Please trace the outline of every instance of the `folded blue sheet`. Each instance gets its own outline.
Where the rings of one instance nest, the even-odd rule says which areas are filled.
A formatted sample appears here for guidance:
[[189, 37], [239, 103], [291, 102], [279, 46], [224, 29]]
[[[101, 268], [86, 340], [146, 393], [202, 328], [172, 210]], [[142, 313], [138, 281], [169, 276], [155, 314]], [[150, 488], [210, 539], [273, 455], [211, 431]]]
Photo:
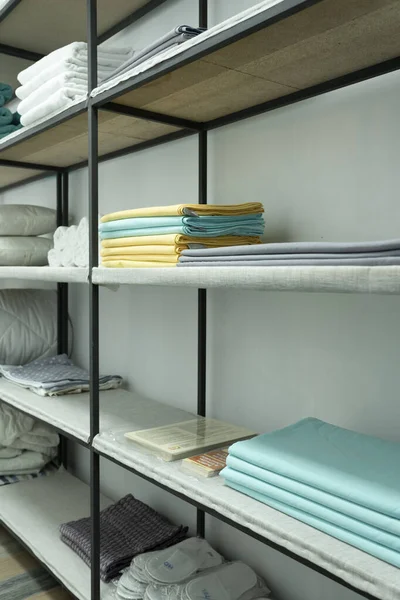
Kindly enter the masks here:
[[232, 482], [227, 481], [227, 484], [234, 489], [259, 501], [270, 506], [275, 509], [288, 515], [336, 538], [380, 559], [397, 567], [400, 567], [400, 553], [394, 551], [390, 549], [335, 525], [286, 504], [278, 501], [245, 487]]
[[227, 458], [228, 473], [234, 470], [238, 473], [246, 475], [252, 480], [252, 484], [247, 483], [248, 487], [268, 495], [267, 488], [261, 487], [257, 484], [268, 484], [273, 487], [281, 489], [337, 512], [362, 522], [373, 527], [395, 535], [400, 537], [400, 520], [343, 499], [336, 495], [330, 494], [314, 487], [259, 467], [229, 454]]
[[100, 239], [113, 239], [123, 237], [132, 237], [148, 235], [155, 235], [176, 233], [199, 237], [216, 237], [225, 235], [252, 236], [262, 235], [264, 231], [264, 220], [261, 214], [257, 215], [233, 216], [225, 217], [221, 216], [179, 217], [146, 217], [117, 220], [99, 224]]
[[230, 447], [230, 454], [247, 462], [328, 493], [396, 519], [400, 519], [400, 444], [361, 434], [334, 426], [314, 418], [307, 418], [291, 426], [241, 442], [237, 442]]
[[400, 552], [400, 537], [387, 532], [331, 509], [321, 504], [309, 500], [301, 496], [287, 491], [235, 470], [228, 466], [221, 472], [221, 476], [229, 483], [233, 483], [239, 485], [269, 498], [277, 501], [315, 517], [349, 532], [360, 536], [397, 552]]

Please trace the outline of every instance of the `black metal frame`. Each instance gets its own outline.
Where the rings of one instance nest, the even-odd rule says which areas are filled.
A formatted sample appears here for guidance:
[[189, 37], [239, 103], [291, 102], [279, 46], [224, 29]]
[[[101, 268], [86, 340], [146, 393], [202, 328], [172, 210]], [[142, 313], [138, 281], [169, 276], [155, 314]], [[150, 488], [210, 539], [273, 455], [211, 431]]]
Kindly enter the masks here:
[[[92, 536], [91, 598], [97, 600], [100, 596], [100, 456], [112, 462], [195, 506], [197, 510], [197, 535], [205, 536], [205, 514], [213, 516], [315, 571], [370, 600], [377, 600], [374, 596], [361, 591], [335, 575], [246, 527], [237, 523], [212, 509], [93, 448], [93, 440], [99, 432], [99, 288], [91, 279], [92, 269], [98, 265], [98, 241], [97, 228], [98, 206], [98, 164], [103, 162], [145, 150], [193, 135], [198, 135], [198, 202], [207, 204], [207, 132], [255, 116], [362, 81], [400, 69], [400, 57], [395, 58], [279, 98], [202, 123], [123, 105], [112, 101], [120, 95], [135, 89], [223, 47], [271, 25], [323, 0], [284, 0], [269, 10], [267, 15], [258, 15], [248, 22], [239, 24], [231, 31], [222, 33], [198, 47], [193, 48], [183, 57], [175, 57], [136, 77], [134, 81], [127, 81], [93, 99], [75, 106], [47, 122], [34, 128], [3, 146], [4, 150], [88, 110], [89, 158], [66, 168], [0, 159], [0, 166], [26, 168], [42, 172], [24, 181], [2, 187], [0, 193], [55, 174], [57, 179], [57, 212], [59, 225], [68, 223], [68, 173], [87, 166], [89, 178], [90, 264], [89, 298], [90, 320], [90, 442], [86, 443], [60, 430], [63, 435], [88, 448], [90, 452], [90, 492]], [[177, 127], [178, 131], [98, 157], [98, 110], [104, 110]], [[97, 85], [97, 44], [108, 38], [162, 4], [166, 0], [153, 0], [102, 35], [97, 36], [97, 0], [87, 0], [88, 27], [89, 93]], [[197, 415], [206, 416], [207, 332], [207, 293], [205, 289], [198, 289], [197, 382]], [[68, 351], [68, 285], [58, 283], [58, 319], [59, 351]], [[198, 0], [200, 26], [207, 26], [208, 0]], [[0, 12], [0, 23], [11, 10]], [[8, 53], [17, 53], [25, 51], [8, 47]], [[14, 0], [12, 7], [16, 7], [21, 0]], [[0, 53], [5, 50], [0, 44]]]

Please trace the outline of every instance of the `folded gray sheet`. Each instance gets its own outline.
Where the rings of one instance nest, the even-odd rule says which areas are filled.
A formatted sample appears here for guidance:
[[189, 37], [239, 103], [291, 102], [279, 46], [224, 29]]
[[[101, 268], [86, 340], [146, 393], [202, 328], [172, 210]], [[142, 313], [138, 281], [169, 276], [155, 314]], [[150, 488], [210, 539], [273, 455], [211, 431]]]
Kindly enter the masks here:
[[400, 265], [400, 256], [394, 257], [356, 258], [317, 259], [308, 259], [306, 254], [304, 258], [295, 260], [288, 258], [284, 260], [270, 260], [272, 259], [253, 260], [249, 258], [246, 260], [233, 260], [213, 259], [209, 257], [207, 260], [183, 260], [181, 256], [178, 267], [230, 267], [235, 266], [248, 267], [271, 266], [269, 267], [284, 266], [377, 266], [381, 266]]
[[123, 74], [139, 64], [171, 47], [182, 43], [195, 37], [204, 31], [204, 28], [196, 28], [185, 25], [181, 25], [172, 30], [140, 51], [136, 52], [116, 70], [113, 73], [111, 77], [106, 80], [110, 79]]
[[322, 261], [339, 260], [343, 261], [347, 259], [352, 261], [360, 259], [368, 259], [389, 258], [400, 257], [400, 250], [381, 252], [347, 253], [324, 253], [272, 254], [238, 255], [234, 254], [227, 256], [212, 256], [202, 257], [183, 255], [181, 257], [181, 262], [205, 262], [203, 261], [211, 262], [220, 261], [227, 262], [241, 262], [250, 260], [255, 262], [268, 261], [292, 261], [305, 260], [318, 262]]
[[243, 255], [252, 257], [258, 255], [285, 255], [310, 254], [308, 255], [321, 254], [341, 254], [367, 253], [386, 253], [381, 256], [397, 256], [400, 252], [400, 239], [366, 242], [301, 242], [279, 243], [262, 244], [241, 246], [235, 246], [207, 249], [200, 249], [196, 250], [190, 249], [182, 252], [182, 256], [189, 256], [206, 259], [207, 256], [223, 257], [222, 260], [229, 256], [236, 256]]

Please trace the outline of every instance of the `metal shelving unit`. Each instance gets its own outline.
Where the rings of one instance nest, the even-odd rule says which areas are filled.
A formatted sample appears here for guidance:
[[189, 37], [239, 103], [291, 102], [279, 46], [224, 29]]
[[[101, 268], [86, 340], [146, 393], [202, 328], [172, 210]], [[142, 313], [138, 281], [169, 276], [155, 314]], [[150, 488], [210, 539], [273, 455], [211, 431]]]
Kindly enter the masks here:
[[[400, 294], [400, 267], [257, 267], [245, 273], [239, 268], [206, 269], [197, 267], [181, 269], [106, 270], [98, 267], [98, 171], [99, 163], [194, 135], [198, 136], [198, 203], [207, 203], [207, 139], [208, 131], [355, 83], [400, 69], [400, 0], [371, 0], [364, 2], [344, 0], [283, 0], [137, 75], [95, 95], [43, 123], [0, 142], [0, 193], [44, 177], [56, 176], [58, 223], [65, 223], [68, 215], [68, 173], [89, 166], [90, 269], [65, 269], [65, 275], [49, 268], [15, 268], [13, 277], [58, 281], [59, 297], [59, 350], [67, 348], [68, 282], [88, 283], [90, 294], [90, 365], [91, 391], [69, 405], [68, 414], [60, 412], [56, 405], [44, 399], [31, 404], [28, 392], [23, 393], [4, 381], [0, 388], [1, 399], [40, 420], [50, 423], [67, 437], [89, 449], [91, 458], [89, 495], [92, 524], [92, 560], [90, 592], [71, 590], [78, 598], [97, 600], [101, 597], [99, 570], [100, 534], [100, 456], [107, 459], [194, 505], [197, 510], [197, 534], [205, 535], [205, 514], [210, 514], [271, 547], [365, 597], [383, 600], [400, 600], [400, 571], [240, 494], [213, 482], [195, 485], [172, 465], [161, 466], [148, 456], [105, 438], [104, 431], [127, 418], [132, 397], [124, 391], [113, 392], [113, 409], [99, 390], [99, 297], [101, 284], [190, 286], [198, 289], [198, 347], [197, 414], [206, 415], [207, 335], [207, 288], [229, 287], [241, 289]], [[97, 85], [97, 44], [161, 4], [163, 0], [119, 0], [111, 4], [104, 0], [82, 0], [82, 15], [87, 14], [87, 33], [89, 64], [89, 94]], [[34, 4], [38, 13], [51, 0], [15, 0], [0, 13], [0, 40], [8, 24], [6, 44], [0, 44], [0, 52], [31, 59], [53, 49], [55, 41], [42, 39], [33, 26], [22, 50], [19, 46], [22, 24]], [[312, 535], [315, 546], [322, 551], [329, 541], [331, 552], [348, 556], [348, 572], [337, 563], [307, 551], [299, 541]], [[84, 36], [71, 22], [58, 46]], [[207, 26], [207, 0], [199, 0], [199, 25]], [[176, 416], [175, 409], [159, 404], [159, 412], [172, 422]], [[21, 537], [19, 526], [8, 515], [6, 525]], [[47, 19], [57, 26], [59, 17], [52, 11]], [[33, 543], [24, 540], [33, 552], [40, 552]], [[230, 510], [220, 500], [229, 496]], [[45, 558], [44, 563], [57, 576], [55, 569]], [[11, 272], [0, 268], [0, 278]], [[58, 577], [68, 588], [68, 578]]]

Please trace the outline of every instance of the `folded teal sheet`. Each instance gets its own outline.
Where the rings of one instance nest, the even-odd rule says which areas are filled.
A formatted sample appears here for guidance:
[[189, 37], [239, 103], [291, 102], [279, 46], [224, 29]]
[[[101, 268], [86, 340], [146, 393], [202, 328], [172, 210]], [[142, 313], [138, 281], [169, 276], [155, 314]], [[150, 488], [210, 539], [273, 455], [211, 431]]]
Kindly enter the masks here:
[[360, 536], [373, 542], [400, 553], [400, 537], [387, 532], [357, 520], [325, 506], [264, 482], [228, 467], [221, 472], [221, 476], [229, 483], [233, 483], [239, 485], [269, 498], [277, 501], [315, 517], [349, 532]]
[[336, 538], [386, 562], [400, 568], [400, 554], [383, 546], [330, 523], [286, 504], [278, 501], [245, 487], [232, 482], [227, 481], [227, 484], [234, 489], [259, 501], [270, 506], [275, 509], [288, 515]]
[[230, 454], [247, 462], [328, 493], [395, 519], [400, 519], [400, 444], [361, 434], [334, 426], [314, 418], [307, 418], [289, 427], [234, 444], [230, 448]]
[[336, 495], [333, 495], [316, 488], [287, 477], [282, 476], [269, 470], [261, 468], [231, 455], [227, 456], [227, 465], [230, 467], [229, 472], [235, 470], [237, 473], [246, 475], [258, 485], [253, 486], [249, 482], [248, 486], [253, 489], [261, 491], [268, 494], [267, 488], [260, 487], [258, 484], [268, 484], [286, 491], [337, 512], [362, 522], [373, 527], [396, 536], [400, 536], [400, 520], [343, 499]]
[[8, 109], [4, 107], [0, 107], [0, 126], [7, 125], [11, 124], [13, 119], [13, 115], [11, 111]]
[[262, 235], [264, 231], [264, 221], [262, 215], [233, 216], [227, 217], [216, 216], [186, 217], [148, 217], [117, 220], [99, 224], [100, 239], [113, 239], [123, 237], [135, 237], [147, 235], [157, 235], [173, 233], [199, 237], [217, 237], [226, 235], [249, 236], [255, 236]]

